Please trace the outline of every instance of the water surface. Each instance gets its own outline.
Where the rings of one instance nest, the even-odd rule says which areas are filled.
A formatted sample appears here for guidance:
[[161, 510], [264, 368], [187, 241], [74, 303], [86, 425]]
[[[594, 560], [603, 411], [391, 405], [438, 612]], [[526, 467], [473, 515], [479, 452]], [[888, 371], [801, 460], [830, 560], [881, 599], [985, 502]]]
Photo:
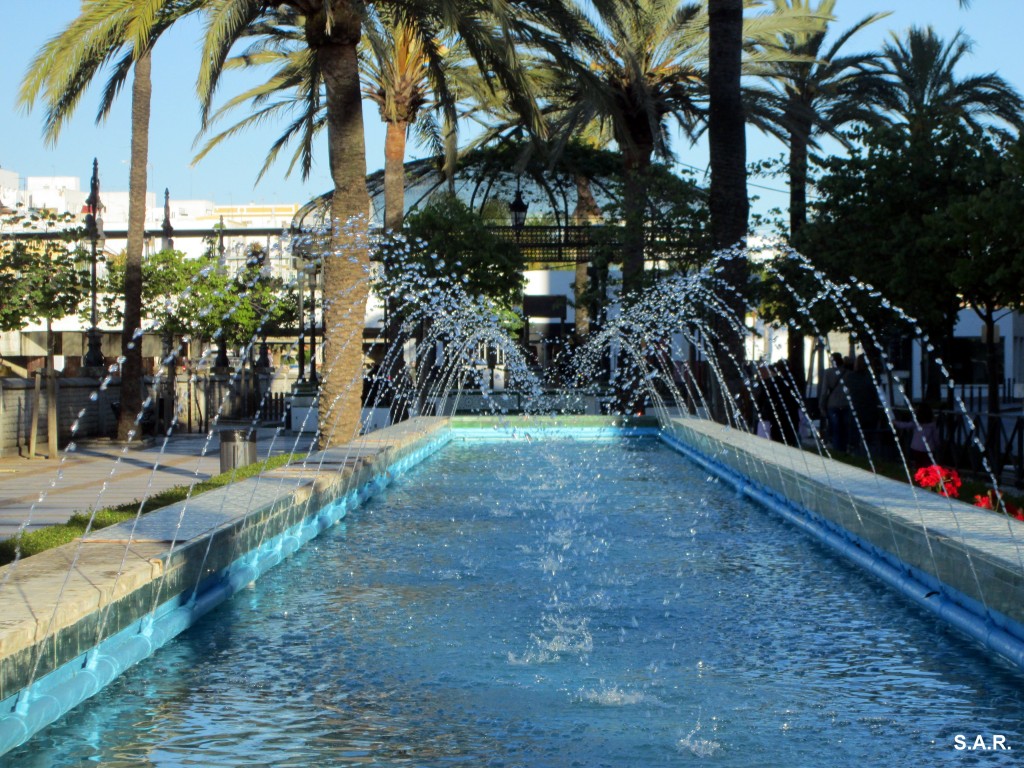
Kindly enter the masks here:
[[453, 444], [166, 647], [4, 760], [17, 766], [251, 766], [675, 766], [838, 766], [966, 764], [1015, 765], [1015, 752], [958, 752], [954, 736], [1005, 735], [1006, 745], [1024, 753], [1021, 675], [768, 512], [745, 501], [676, 454], [649, 439], [610, 444], [524, 441], [500, 444]]

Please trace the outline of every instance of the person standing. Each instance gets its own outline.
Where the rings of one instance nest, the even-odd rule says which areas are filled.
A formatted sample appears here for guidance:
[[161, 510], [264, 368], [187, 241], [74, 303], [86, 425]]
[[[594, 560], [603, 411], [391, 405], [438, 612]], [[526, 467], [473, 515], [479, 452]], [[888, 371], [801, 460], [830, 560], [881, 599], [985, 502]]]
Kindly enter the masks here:
[[819, 392], [819, 408], [827, 420], [828, 438], [833, 450], [846, 451], [849, 437], [850, 405], [845, 382], [847, 371], [842, 355], [834, 352], [831, 356], [833, 365], [825, 372]]
[[870, 453], [870, 447], [875, 441], [875, 431], [878, 421], [880, 403], [877, 390], [871, 375], [865, 355], [861, 354], [857, 357], [852, 370], [847, 374], [846, 381], [851, 407], [851, 416], [855, 416], [856, 427], [851, 423], [850, 435], [853, 448], [859, 452], [861, 448]]

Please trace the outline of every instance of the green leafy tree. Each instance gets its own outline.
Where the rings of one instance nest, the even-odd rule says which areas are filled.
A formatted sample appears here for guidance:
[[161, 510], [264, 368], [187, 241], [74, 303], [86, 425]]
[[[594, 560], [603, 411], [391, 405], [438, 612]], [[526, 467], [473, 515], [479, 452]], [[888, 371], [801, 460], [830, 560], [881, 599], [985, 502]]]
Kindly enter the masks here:
[[[211, 252], [197, 258], [190, 258], [178, 250], [164, 250], [147, 257], [143, 263], [143, 313], [149, 329], [164, 336], [169, 341], [175, 338], [188, 340], [200, 347], [208, 347], [212, 340], [226, 334], [226, 343], [235, 347], [249, 345], [259, 333], [294, 322], [296, 302], [294, 294], [286, 291], [281, 279], [265, 277], [257, 252], [237, 274], [228, 274], [218, 257]], [[107, 296], [116, 295], [123, 284], [125, 268], [123, 258], [113, 258], [108, 264], [106, 290]], [[120, 311], [117, 303], [108, 299], [105, 303], [105, 316], [112, 320], [120, 319]]]
[[[871, 75], [865, 96], [896, 128], [891, 133], [876, 133], [867, 155], [880, 157], [884, 170], [870, 175], [877, 179], [892, 173], [893, 190], [878, 189], [878, 200], [906, 196], [907, 209], [922, 217], [945, 206], [952, 188], [945, 185], [959, 183], [948, 178], [964, 160], [951, 145], [962, 130], [975, 135], [985, 127], [1009, 125], [1017, 133], [1024, 124], [1024, 103], [1018, 93], [997, 74], [960, 77], [955, 71], [971, 50], [971, 41], [960, 32], [946, 44], [930, 27], [909, 29], [903, 39], [896, 35], [883, 48], [880, 58], [864, 66]], [[949, 289], [934, 278], [897, 270], [897, 283], [905, 279], [912, 288], [907, 299], [940, 339], [949, 337], [955, 317], [955, 299], [946, 299]], [[903, 254], [925, 242], [926, 236], [915, 223], [903, 218], [900, 231], [886, 233], [893, 236], [895, 246]], [[937, 400], [939, 377], [934, 365], [928, 378], [928, 397]], [[953, 250], [948, 242], [937, 242], [932, 252], [943, 262]], [[843, 198], [834, 164], [830, 169], [832, 192]], [[903, 183], [913, 176], [923, 185], [918, 196]], [[902, 178], [892, 163], [898, 164], [900, 151], [908, 152]], [[924, 297], [933, 290], [940, 299], [930, 307]], [[910, 237], [919, 238], [917, 246], [904, 245]], [[878, 240], [872, 231], [868, 241]], [[922, 250], [920, 255], [923, 260], [929, 256]]]
[[959, 256], [950, 273], [950, 279], [958, 287], [965, 303], [973, 309], [986, 327], [986, 365], [988, 373], [988, 408], [990, 413], [998, 413], [1000, 380], [999, 350], [995, 338], [995, 325], [998, 314], [1011, 309], [1019, 309], [1024, 301], [1024, 231], [1019, 224], [1024, 218], [1024, 148], [1020, 141], [1008, 145], [981, 134], [971, 134], [967, 154], [958, 174], [958, 183], [945, 210], [933, 213], [926, 220], [932, 228], [930, 241], [937, 246], [949, 244], [958, 249]]
[[405, 284], [411, 265], [423, 280], [424, 290], [429, 290], [432, 283], [436, 281], [457, 283], [470, 297], [487, 299], [496, 307], [507, 311], [520, 303], [525, 282], [523, 275], [525, 264], [521, 251], [516, 245], [489, 231], [484, 219], [455, 196], [442, 193], [434, 196], [423, 209], [412, 213], [406, 218], [405, 241], [412, 244], [412, 249], [390, 248], [383, 254], [385, 293], [396, 293], [390, 286]]
[[[73, 245], [81, 236], [81, 229], [63, 229], [71, 222], [71, 216], [40, 213], [20, 214], [5, 217], [0, 226], [6, 237], [0, 241], [0, 290], [5, 297], [17, 297], [17, 300], [0, 302], [0, 331], [19, 331], [29, 323], [46, 321], [47, 370], [53, 371], [53, 321], [76, 313], [84, 299], [89, 295], [89, 275], [86, 254]], [[61, 237], [33, 237], [32, 233], [55, 228], [64, 230]]]
[[122, 0], [86, 0], [78, 17], [62, 32], [46, 43], [29, 66], [21, 86], [19, 104], [29, 110], [40, 100], [46, 108], [44, 135], [53, 144], [94, 79], [101, 71], [108, 70], [110, 75], [104, 87], [97, 118], [98, 124], [106, 119], [116, 97], [131, 74], [132, 78], [131, 138], [127, 254], [124, 288], [124, 323], [122, 336], [121, 397], [123, 405], [118, 425], [118, 438], [126, 441], [135, 430], [134, 414], [141, 410], [142, 398], [141, 345], [136, 343], [136, 331], [141, 327], [142, 261], [145, 221], [151, 82], [152, 50], [160, 36], [175, 23], [202, 6], [205, 0], [147, 0], [143, 2], [126, 2]]
[[[953, 202], [971, 154], [971, 134], [957, 124], [947, 124], [927, 135], [913, 134], [901, 128], [877, 128], [859, 135], [863, 146], [854, 150], [849, 157], [828, 159], [818, 186], [820, 198], [813, 206], [815, 214], [804, 228], [803, 247], [809, 257], [838, 283], [847, 284], [851, 275], [874, 286], [884, 297], [909, 312], [939, 348], [951, 337], [962, 301], [962, 290], [951, 277], [962, 259], [962, 247], [951, 239], [936, 237], [933, 216], [943, 216]], [[817, 304], [815, 312], [821, 329], [843, 326], [832, 302]], [[867, 326], [883, 331], [893, 322], [890, 312], [863, 312]], [[938, 372], [931, 371], [927, 381], [929, 398], [938, 398]]]

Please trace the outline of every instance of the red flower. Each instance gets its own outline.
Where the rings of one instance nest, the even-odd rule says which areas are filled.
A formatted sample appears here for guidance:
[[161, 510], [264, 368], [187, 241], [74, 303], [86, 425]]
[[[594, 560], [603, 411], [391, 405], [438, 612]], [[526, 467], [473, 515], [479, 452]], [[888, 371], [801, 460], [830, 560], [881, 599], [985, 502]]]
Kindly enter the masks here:
[[1019, 520], [1024, 520], [1024, 512], [1015, 505], [1005, 500], [1001, 492], [997, 492], [993, 489], [989, 489], [985, 495], [975, 495], [975, 506], [980, 508], [999, 511], [1004, 511], [1010, 516]]
[[938, 465], [932, 465], [920, 468], [914, 475], [914, 479], [921, 487], [933, 489], [940, 495], [953, 498], [958, 497], [961, 480], [955, 469], [942, 467]]

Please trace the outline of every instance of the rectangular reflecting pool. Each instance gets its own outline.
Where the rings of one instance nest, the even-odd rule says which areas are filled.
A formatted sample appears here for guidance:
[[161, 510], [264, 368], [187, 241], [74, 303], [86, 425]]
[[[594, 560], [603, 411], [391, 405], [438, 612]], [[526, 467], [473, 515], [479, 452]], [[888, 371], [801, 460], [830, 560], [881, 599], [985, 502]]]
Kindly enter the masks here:
[[[102, 692], [4, 758], [10, 765], [201, 766], [647, 766], [701, 764], [719, 766], [932, 765], [971, 759], [1010, 766], [1024, 747], [1020, 674], [767, 511], [746, 501], [653, 438], [594, 442], [521, 440], [487, 443], [454, 442], [151, 657], [130, 669]], [[1011, 750], [968, 751], [980, 734], [989, 746], [997, 734]]]

